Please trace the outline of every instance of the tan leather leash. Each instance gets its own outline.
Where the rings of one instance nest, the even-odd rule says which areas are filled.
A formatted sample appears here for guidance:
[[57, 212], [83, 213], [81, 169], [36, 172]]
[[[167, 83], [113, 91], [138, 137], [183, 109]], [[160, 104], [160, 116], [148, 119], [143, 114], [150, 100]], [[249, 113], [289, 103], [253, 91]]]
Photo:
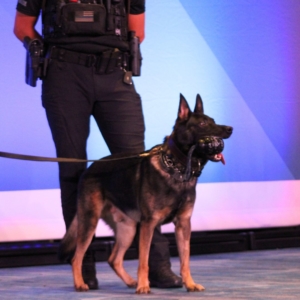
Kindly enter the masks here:
[[33, 161], [48, 162], [67, 162], [71, 163], [78, 162], [76, 163], [85, 162], [108, 161], [114, 161], [121, 160], [125, 158], [137, 158], [143, 156], [148, 156], [147, 152], [142, 153], [134, 155], [124, 157], [110, 158], [105, 159], [105, 158], [95, 160], [91, 160], [72, 158], [62, 158], [58, 157], [58, 158], [45, 157], [28, 155], [18, 154], [13, 153], [3, 152], [0, 151], [0, 157], [23, 160]]

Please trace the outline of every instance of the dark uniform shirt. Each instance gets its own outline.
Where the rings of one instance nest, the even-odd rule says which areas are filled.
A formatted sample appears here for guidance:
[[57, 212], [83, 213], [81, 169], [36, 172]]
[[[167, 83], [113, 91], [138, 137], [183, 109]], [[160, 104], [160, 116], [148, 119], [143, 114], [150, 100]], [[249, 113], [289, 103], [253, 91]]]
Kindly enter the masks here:
[[[67, 49], [75, 51], [91, 53], [96, 53], [100, 52], [114, 48], [117, 48], [122, 51], [128, 51], [128, 42], [120, 39], [120, 37], [112, 35], [96, 36], [83, 36], [74, 36], [59, 38], [46, 38], [45, 41], [48, 45], [53, 46], [53, 45], [61, 47]], [[43, 0], [18, 0], [17, 11], [26, 15], [38, 17], [41, 12]], [[145, 0], [130, 0], [130, 14], [140, 14], [145, 12]]]

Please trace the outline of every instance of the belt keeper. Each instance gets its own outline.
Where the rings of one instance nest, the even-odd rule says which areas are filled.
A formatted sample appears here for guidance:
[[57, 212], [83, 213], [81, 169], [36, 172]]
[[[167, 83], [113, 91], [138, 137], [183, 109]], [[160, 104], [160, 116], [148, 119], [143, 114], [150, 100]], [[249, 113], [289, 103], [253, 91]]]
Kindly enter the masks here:
[[64, 61], [65, 51], [64, 49], [59, 49], [58, 56], [58, 60], [60, 61]]
[[85, 65], [86, 67], [90, 67], [94, 65], [96, 61], [96, 56], [94, 55], [88, 55], [86, 58]]

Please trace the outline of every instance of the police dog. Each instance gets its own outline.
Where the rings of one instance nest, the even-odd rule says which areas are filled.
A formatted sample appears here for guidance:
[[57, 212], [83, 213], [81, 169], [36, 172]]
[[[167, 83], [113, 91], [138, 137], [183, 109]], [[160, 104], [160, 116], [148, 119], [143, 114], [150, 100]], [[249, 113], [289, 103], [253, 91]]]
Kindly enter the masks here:
[[[213, 119], [204, 114], [202, 99], [197, 94], [194, 112], [191, 111], [187, 102], [181, 94], [177, 119], [171, 135], [165, 138], [163, 144], [154, 147], [150, 150], [140, 154], [131, 156], [125, 155], [113, 155], [93, 163], [82, 176], [79, 186], [77, 214], [62, 241], [60, 249], [61, 258], [65, 258], [75, 253], [71, 261], [75, 287], [77, 291], [88, 291], [88, 286], [84, 283], [81, 270], [83, 257], [93, 238], [99, 218], [103, 219], [113, 230], [115, 235], [115, 244], [108, 260], [110, 266], [128, 287], [136, 287], [136, 293], [140, 294], [149, 293], [148, 267], [149, 251], [154, 230], [156, 226], [170, 222], [175, 223], [175, 233], [180, 260], [180, 272], [187, 291], [200, 291], [205, 290], [203, 286], [194, 282], [190, 272], [189, 261], [190, 253], [191, 218], [195, 200], [195, 190], [197, 179], [206, 163], [210, 160], [215, 162], [224, 161], [222, 153], [223, 147], [223, 139], [229, 138], [233, 130], [231, 126], [217, 125]], [[137, 281], [128, 274], [123, 267], [124, 254], [131, 244], [135, 235], [137, 223], [140, 223], [139, 250], [139, 261]]]

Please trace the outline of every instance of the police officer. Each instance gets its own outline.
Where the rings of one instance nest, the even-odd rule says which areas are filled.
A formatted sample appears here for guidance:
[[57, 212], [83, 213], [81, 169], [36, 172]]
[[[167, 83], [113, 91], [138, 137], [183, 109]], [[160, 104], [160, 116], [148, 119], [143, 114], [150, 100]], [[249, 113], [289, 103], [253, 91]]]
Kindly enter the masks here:
[[[42, 104], [45, 109], [58, 157], [65, 157], [86, 159], [86, 144], [89, 133], [90, 116], [94, 117], [106, 143], [111, 153], [128, 152], [138, 153], [144, 151], [144, 122], [140, 97], [135, 90], [131, 77], [132, 71], [129, 66], [131, 61], [128, 37], [128, 31], [135, 31], [135, 36], [142, 42], [144, 38], [145, 8], [145, 0], [131, 0], [128, 4], [121, 0], [18, 0], [14, 29], [15, 36], [23, 42], [25, 37], [32, 39], [40, 39], [44, 43], [49, 61], [47, 68], [47, 73], [42, 82]], [[170, 258], [167, 239], [157, 229], [154, 234], [150, 252], [149, 267], [149, 277], [151, 286], [163, 288], [178, 287], [182, 286], [181, 278], [175, 275], [171, 269]], [[86, 163], [59, 163], [59, 176], [63, 216], [66, 228], [68, 228], [76, 212], [76, 199], [78, 179], [86, 167]], [[94, 252], [88, 249], [83, 261], [83, 277], [90, 289], [98, 289], [98, 282], [96, 276]], [[35, 28], [36, 21], [42, 11], [43, 33], [42, 37]]]

